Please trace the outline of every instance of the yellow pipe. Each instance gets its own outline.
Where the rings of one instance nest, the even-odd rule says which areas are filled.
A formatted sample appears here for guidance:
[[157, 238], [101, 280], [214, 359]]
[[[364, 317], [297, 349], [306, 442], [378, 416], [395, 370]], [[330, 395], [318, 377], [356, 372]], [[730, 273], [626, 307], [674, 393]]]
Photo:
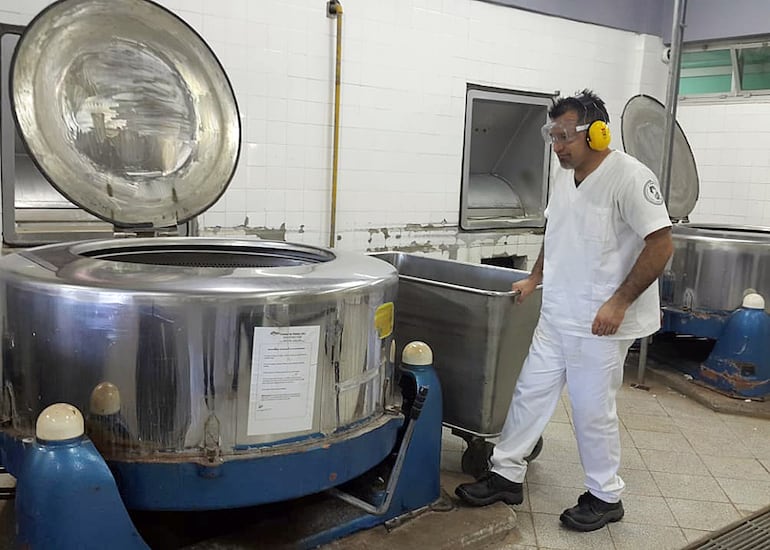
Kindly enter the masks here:
[[336, 233], [336, 210], [338, 179], [339, 134], [340, 104], [341, 74], [342, 40], [342, 16], [343, 10], [341, 4], [334, 2], [329, 5], [335, 10], [333, 14], [337, 19], [336, 44], [335, 83], [335, 102], [334, 113], [333, 148], [332, 185], [331, 205], [330, 214], [330, 224], [329, 247], [333, 248], [335, 243]]

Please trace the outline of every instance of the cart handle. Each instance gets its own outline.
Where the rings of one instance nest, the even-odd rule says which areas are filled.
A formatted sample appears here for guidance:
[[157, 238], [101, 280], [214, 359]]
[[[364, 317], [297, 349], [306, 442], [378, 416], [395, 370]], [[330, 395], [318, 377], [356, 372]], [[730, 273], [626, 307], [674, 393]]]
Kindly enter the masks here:
[[501, 297], [513, 297], [517, 296], [521, 293], [519, 290], [499, 291], [480, 289], [438, 281], [411, 276], [399, 274], [399, 278], [407, 281], [429, 285], [459, 291], [488, 296]]

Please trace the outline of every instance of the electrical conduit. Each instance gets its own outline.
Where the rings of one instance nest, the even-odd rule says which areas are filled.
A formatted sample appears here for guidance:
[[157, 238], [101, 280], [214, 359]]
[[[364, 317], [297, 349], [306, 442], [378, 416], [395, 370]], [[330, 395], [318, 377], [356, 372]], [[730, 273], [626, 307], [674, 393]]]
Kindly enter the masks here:
[[342, 40], [342, 18], [343, 10], [341, 4], [335, 0], [331, 0], [328, 4], [328, 15], [336, 18], [337, 27], [336, 32], [336, 52], [335, 75], [335, 87], [333, 141], [332, 185], [330, 215], [329, 247], [333, 248], [335, 243], [336, 233], [336, 217], [338, 174], [339, 138], [340, 100], [341, 74]]

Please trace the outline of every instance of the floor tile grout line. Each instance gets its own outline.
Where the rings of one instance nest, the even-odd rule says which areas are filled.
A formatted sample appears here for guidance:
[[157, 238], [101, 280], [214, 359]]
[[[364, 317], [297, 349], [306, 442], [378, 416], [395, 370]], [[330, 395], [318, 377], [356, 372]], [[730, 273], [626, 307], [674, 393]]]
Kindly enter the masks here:
[[[680, 530], [682, 530], [682, 534], [684, 535], [683, 531], [684, 527], [680, 524], [680, 522], [669, 503], [665, 496], [662, 496], [663, 500], [666, 506], [666, 507], [670, 513]], [[686, 534], [685, 536], [685, 540], [687, 540]]]
[[[727, 479], [737, 481], [742, 481], [765, 482], [770, 482], [770, 475], [766, 479], [744, 478], [739, 478], [731, 477], [723, 475], [718, 475], [709, 468], [707, 463], [706, 466], [712, 474], [715, 479]], [[751, 459], [758, 463], [763, 470], [767, 470], [761, 463], [758, 459]]]
[[613, 549], [617, 550], [617, 545], [613, 536], [612, 531], [609, 527], [609, 523], [603, 528], [607, 529], [608, 535]]
[[679, 519], [673, 511], [661, 489], [657, 481], [651, 471], [648, 470], [648, 472], [653, 481], [653, 482], [660, 493], [665, 502], [666, 506], [680, 529], [683, 529]]
[[[694, 500], [689, 498], [673, 497], [663, 497], [667, 505], [669, 500], [684, 500], [688, 502], [697, 502], [705, 504], [726, 504], [734, 509], [734, 511], [740, 513], [735, 505], [735, 503], [730, 500], [726, 502], [719, 502], [712, 500]], [[676, 519], [676, 516], [673, 517]]]
[[696, 503], [721, 504], [728, 504], [735, 505], [728, 497], [726, 501], [720, 501], [699, 499], [679, 497], [680, 496], [667, 496], [663, 495], [663, 498], [666, 499], [684, 501]]
[[[681, 529], [696, 529], [691, 527], [686, 527], [682, 525], [676, 515], [672, 513], [675, 521], [677, 522], [677, 526]], [[733, 509], [739, 517], [744, 517], [743, 516], [732, 503], [716, 503], [719, 504], [729, 504]], [[714, 529], [708, 530], [709, 533], [713, 532], [721, 527], [721, 524]], [[669, 502], [666, 501], [667, 507]], [[701, 501], [692, 501], [695, 502], [703, 502]], [[684, 499], [677, 499], [680, 500], [686, 500]], [[670, 505], [669, 508], [670, 510]]]
[[[722, 490], [726, 495], [730, 504], [732, 504], [735, 509], [740, 513], [740, 512], [737, 507], [738, 504], [749, 504], [747, 503], [736, 503], [727, 493], [727, 492], [720, 482], [719, 478], [716, 478], [716, 480]], [[750, 480], [738, 480], [741, 481], [752, 481]], [[761, 503], [759, 506], [763, 506]]]
[[[671, 472], [663, 470], [653, 470], [648, 467], [647, 471], [651, 473], [667, 474], [672, 475], [686, 475], [692, 477], [699, 477], [717, 479], [710, 471], [706, 474], [688, 473]], [[761, 481], [760, 479], [756, 481]]]
[[[692, 445], [683, 433], [667, 432], [659, 432], [644, 430], [635, 429], [634, 432], [644, 432], [650, 434], [663, 435], [661, 434], [672, 435], [678, 435], [682, 437], [685, 441], [690, 449], [693, 453], [697, 453], [696, 449]], [[631, 432], [629, 430], [629, 435], [630, 435], [635, 446], [639, 449], [639, 445]], [[668, 450], [666, 449], [648, 449], [651, 450]]]
[[[528, 510], [529, 513], [533, 512], [532, 511], [532, 504], [530, 488], [530, 484], [529, 480], [525, 478], [523, 484], [524, 489], [525, 487], [526, 493], [526, 498]], [[533, 526], [534, 528], [534, 523]]]
[[535, 539], [536, 548], [540, 548], [539, 537], [538, 538], [537, 528], [535, 524], [534, 517], [534, 513], [532, 507], [532, 501], [531, 496], [530, 485], [528, 482], [527, 487], [527, 499], [530, 510], [529, 509], [530, 518], [532, 525], [533, 532]]

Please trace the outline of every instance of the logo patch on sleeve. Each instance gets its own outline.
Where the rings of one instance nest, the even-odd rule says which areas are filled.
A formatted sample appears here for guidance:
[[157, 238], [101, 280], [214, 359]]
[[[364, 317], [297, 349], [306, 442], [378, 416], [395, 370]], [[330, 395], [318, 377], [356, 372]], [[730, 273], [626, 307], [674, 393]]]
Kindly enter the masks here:
[[653, 180], [648, 180], [644, 185], [643, 190], [645, 199], [652, 204], [657, 205], [663, 204], [663, 198], [657, 186]]

